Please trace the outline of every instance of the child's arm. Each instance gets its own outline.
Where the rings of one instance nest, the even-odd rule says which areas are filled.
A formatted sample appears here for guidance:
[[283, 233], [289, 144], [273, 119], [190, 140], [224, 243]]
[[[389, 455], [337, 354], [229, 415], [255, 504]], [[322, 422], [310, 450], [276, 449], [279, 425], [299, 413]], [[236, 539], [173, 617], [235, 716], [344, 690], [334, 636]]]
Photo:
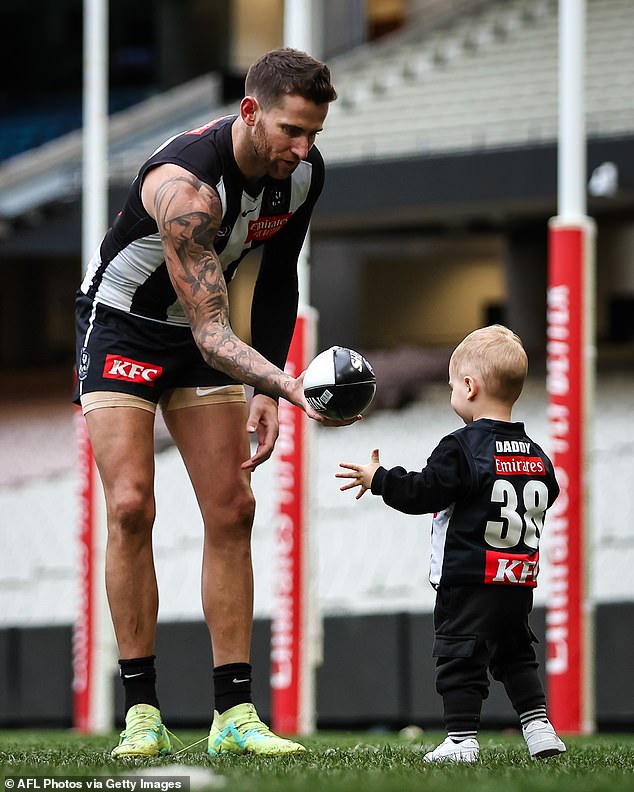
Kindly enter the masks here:
[[427, 461], [427, 465], [419, 472], [409, 471], [399, 466], [387, 470], [380, 465], [378, 449], [373, 450], [370, 464], [339, 463], [341, 467], [350, 472], [334, 474], [338, 478], [353, 480], [339, 489], [343, 490], [360, 487], [355, 499], [359, 499], [369, 488], [376, 495], [381, 496], [386, 505], [407, 514], [422, 514], [440, 511], [460, 497], [465, 497], [469, 492], [471, 485], [471, 475], [468, 463], [455, 438], [447, 436], [440, 442]]
[[351, 482], [340, 487], [341, 492], [356, 487], [361, 487], [356, 496], [358, 500], [371, 486], [373, 477], [376, 471], [380, 467], [379, 454], [379, 449], [373, 449], [371, 456], [371, 463], [363, 465], [352, 463], [340, 463], [340, 467], [353, 472], [336, 473], [334, 477], [345, 479], [353, 479]]

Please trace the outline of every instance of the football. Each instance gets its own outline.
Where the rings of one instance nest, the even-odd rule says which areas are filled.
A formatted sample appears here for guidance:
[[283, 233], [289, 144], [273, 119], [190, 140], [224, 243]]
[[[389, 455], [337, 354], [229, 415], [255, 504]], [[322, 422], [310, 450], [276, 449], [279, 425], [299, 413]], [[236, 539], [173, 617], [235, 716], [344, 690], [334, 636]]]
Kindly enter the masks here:
[[370, 363], [359, 353], [346, 347], [334, 346], [317, 355], [307, 367], [303, 382], [305, 396], [311, 407], [316, 411], [331, 419], [340, 420], [348, 420], [363, 413], [370, 405], [374, 397], [376, 389], [376, 379]]

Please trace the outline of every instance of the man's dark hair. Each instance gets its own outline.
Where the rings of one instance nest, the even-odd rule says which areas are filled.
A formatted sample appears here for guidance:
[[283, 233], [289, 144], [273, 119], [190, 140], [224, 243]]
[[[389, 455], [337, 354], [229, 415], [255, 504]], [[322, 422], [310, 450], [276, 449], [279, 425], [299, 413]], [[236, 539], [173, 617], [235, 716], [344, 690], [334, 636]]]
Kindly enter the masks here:
[[267, 109], [278, 104], [285, 95], [297, 95], [318, 105], [333, 101], [338, 97], [331, 82], [330, 71], [325, 64], [298, 50], [287, 48], [283, 48], [268, 52], [251, 65], [247, 74], [245, 84], [245, 94], [256, 97], [263, 108]]

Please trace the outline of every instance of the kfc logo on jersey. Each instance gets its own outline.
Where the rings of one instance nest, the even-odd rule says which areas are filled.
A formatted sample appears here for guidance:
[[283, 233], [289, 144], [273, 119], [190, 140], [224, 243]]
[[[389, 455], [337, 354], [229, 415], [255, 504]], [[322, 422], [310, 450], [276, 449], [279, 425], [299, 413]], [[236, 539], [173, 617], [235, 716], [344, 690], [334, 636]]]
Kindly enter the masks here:
[[161, 366], [141, 362], [120, 356], [109, 354], [106, 357], [103, 373], [104, 378], [114, 379], [146, 385], [151, 387], [157, 379], [161, 376], [163, 369]]
[[288, 221], [292, 216], [292, 213], [287, 213], [282, 215], [265, 217], [262, 217], [248, 222], [248, 233], [246, 242], [267, 240], [285, 226]]
[[537, 577], [539, 570], [539, 556], [538, 551], [529, 556], [487, 551], [485, 566], [485, 583], [492, 584], [500, 584], [519, 585], [533, 587], [537, 585]]

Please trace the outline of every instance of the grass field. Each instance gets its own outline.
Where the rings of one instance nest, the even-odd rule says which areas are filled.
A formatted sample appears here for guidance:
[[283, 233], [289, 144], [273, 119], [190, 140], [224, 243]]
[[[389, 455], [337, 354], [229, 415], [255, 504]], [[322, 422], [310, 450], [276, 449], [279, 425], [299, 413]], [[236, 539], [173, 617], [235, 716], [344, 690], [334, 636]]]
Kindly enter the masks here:
[[[423, 764], [422, 755], [445, 736], [427, 731], [415, 740], [407, 740], [396, 734], [322, 732], [303, 741], [310, 750], [305, 754], [276, 758], [222, 756], [212, 759], [203, 752], [204, 743], [176, 756], [154, 760], [113, 761], [109, 754], [115, 737], [86, 737], [72, 731], [0, 731], [0, 791], [19, 792], [23, 789], [57, 790], [61, 789], [100, 790], [116, 789], [140, 792], [140, 781], [157, 785], [174, 776], [190, 778], [191, 790], [224, 789], [233, 792], [307, 792], [321, 789], [330, 792], [404, 792], [426, 790], [437, 792], [593, 792], [632, 792], [634, 788], [634, 734], [566, 738], [568, 754], [538, 763], [530, 760], [520, 734], [480, 733], [481, 757], [477, 765], [435, 766]], [[204, 736], [202, 732], [185, 732], [178, 735], [187, 746]], [[74, 787], [61, 787], [64, 779], [73, 779]], [[30, 776], [40, 776], [36, 782], [26, 782]]]

